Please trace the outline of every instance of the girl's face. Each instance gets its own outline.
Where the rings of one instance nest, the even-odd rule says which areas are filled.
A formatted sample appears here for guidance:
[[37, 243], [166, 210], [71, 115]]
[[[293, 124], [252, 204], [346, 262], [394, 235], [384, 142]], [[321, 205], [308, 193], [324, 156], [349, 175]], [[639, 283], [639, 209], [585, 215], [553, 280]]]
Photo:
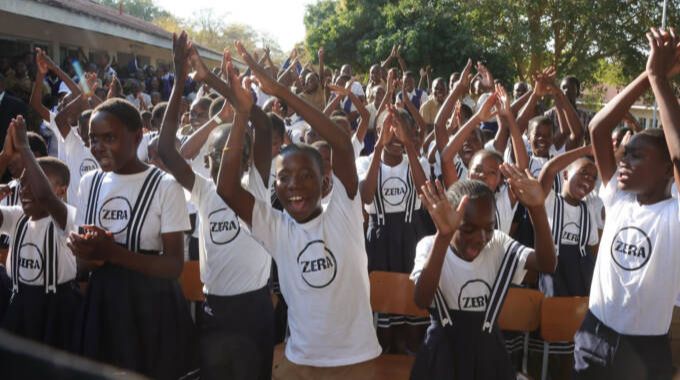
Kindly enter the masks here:
[[465, 261], [472, 262], [480, 253], [489, 242], [493, 235], [495, 227], [495, 209], [492, 197], [488, 197], [470, 200], [466, 206], [464, 215], [461, 224], [454, 234], [452, 240], [452, 244], [455, 249], [455, 254]]
[[529, 136], [530, 144], [533, 154], [538, 157], [549, 157], [550, 148], [553, 144], [553, 140], [552, 125], [545, 123], [536, 126], [532, 131]]
[[479, 156], [474, 157], [470, 165], [469, 178], [475, 180], [479, 180], [486, 183], [488, 187], [495, 192], [501, 183], [502, 177], [499, 168], [500, 164], [497, 159], [492, 156]]
[[644, 135], [636, 134], [631, 139], [628, 144], [624, 147], [624, 154], [618, 166], [618, 186], [621, 190], [637, 194], [641, 194], [648, 193], [657, 189], [661, 186], [665, 187], [673, 174], [671, 163], [665, 159], [656, 144], [652, 142], [650, 137]]
[[285, 210], [298, 222], [303, 223], [308, 221], [319, 215], [321, 211], [320, 201], [322, 192], [322, 175], [321, 170], [308, 153], [301, 151], [284, 154], [277, 159], [277, 173], [275, 187], [277, 196]]
[[473, 132], [466, 140], [463, 144], [462, 148], [459, 155], [466, 167], [470, 168], [470, 161], [474, 154], [482, 148], [483, 144], [479, 137], [479, 134]]
[[564, 186], [564, 195], [575, 201], [584, 199], [594, 188], [597, 177], [597, 168], [592, 162], [587, 159], [578, 159], [569, 169], [566, 173], [565, 178], [566, 186]]
[[209, 112], [208, 108], [200, 105], [200, 103], [193, 103], [191, 106], [189, 116], [189, 122], [194, 129], [198, 128], [204, 124], [209, 120]]
[[142, 138], [142, 130], [136, 131], [131, 131], [116, 117], [106, 112], [99, 111], [93, 114], [90, 121], [90, 128], [89, 135], [91, 152], [99, 164], [103, 171], [116, 171], [123, 167], [131, 161], [137, 158], [137, 148]]

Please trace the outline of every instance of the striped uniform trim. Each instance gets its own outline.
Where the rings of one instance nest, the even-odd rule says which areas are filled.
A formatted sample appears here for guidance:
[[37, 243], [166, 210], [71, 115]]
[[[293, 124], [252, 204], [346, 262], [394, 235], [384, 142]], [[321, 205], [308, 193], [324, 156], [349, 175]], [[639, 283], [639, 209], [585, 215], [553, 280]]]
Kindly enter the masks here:
[[18, 292], [19, 276], [19, 254], [27, 229], [29, 217], [25, 215], [22, 215], [17, 222], [15, 229], [15, 239], [13, 243], [11, 248], [12, 252], [12, 266], [11, 270], [12, 278], [12, 290], [14, 295]]
[[[561, 239], [564, 221], [564, 207], [565, 199], [560, 195], [556, 193], [555, 197], [553, 213], [553, 225], [551, 229], [552, 231], [556, 252], [559, 256], [559, 250], [561, 243]], [[579, 204], [580, 213], [579, 217], [580, 221], [580, 226], [578, 239], [579, 249], [581, 256], [584, 257], [588, 254], [587, 249], [587, 244], [591, 229], [591, 225], [587, 205], [584, 201], [580, 201]]]
[[437, 320], [444, 327], [448, 326], [452, 326], [453, 322], [449, 312], [449, 308], [447, 303], [442, 294], [441, 289], [437, 286], [434, 297], [434, 309], [430, 311], [431, 316]]
[[[555, 355], [564, 355], [573, 354], [575, 345], [574, 342], [553, 342], [548, 344], [548, 353]], [[529, 351], [536, 352], [543, 352], [545, 348], [544, 345], [545, 342], [539, 338], [530, 338], [529, 343]]]
[[[8, 185], [11, 191], [9, 195], [2, 200], [2, 205], [7, 206], [11, 206], [20, 205], [20, 192], [21, 186], [18, 180], [12, 180]], [[0, 247], [8, 247], [11, 240], [9, 235], [3, 234], [0, 237]]]
[[490, 301], [486, 309], [482, 331], [491, 333], [495, 324], [501, 309], [510, 284], [517, 269], [520, 254], [525, 248], [520, 243], [513, 241], [506, 250], [498, 273], [495, 280], [492, 292], [490, 296]]
[[406, 223], [410, 223], [412, 220], [417, 198], [417, 193], [414, 182], [410, 164], [407, 167], [407, 192], [406, 197], [405, 220]]
[[[414, 183], [410, 164], [407, 165], [406, 188], [406, 192], [404, 200], [405, 204], [404, 217], [404, 222], [411, 223], [413, 218], [413, 215], [416, 209], [417, 197], [417, 191]], [[386, 215], [383, 192], [383, 175], [382, 171], [383, 165], [382, 162], [378, 173], [378, 186], [374, 198], [374, 202], [378, 224], [379, 225], [385, 225], [385, 213]]]
[[163, 172], [157, 168], [153, 168], [146, 177], [143, 184], [131, 213], [128, 228], [127, 227], [126, 245], [129, 250], [133, 252], [139, 252], [141, 245], [141, 232], [143, 227], [143, 223], [146, 218], [154, 196], [158, 188], [160, 182], [163, 176]]
[[378, 184], [374, 198], [374, 204], [375, 206], [378, 225], [384, 225], [385, 221], [385, 213], [383, 200], [382, 187], [383, 180], [382, 171], [382, 162], [378, 172]]
[[85, 221], [84, 221], [86, 225], [96, 225], [96, 217], [98, 209], [99, 196], [103, 179], [105, 173], [99, 168], [94, 175], [91, 183], [88, 195], [88, 199], [85, 214]]
[[58, 278], [57, 280], [58, 250], [58, 246], [56, 242], [54, 223], [50, 222], [44, 238], [43, 247], [44, 256], [43, 263], [44, 272], [43, 270], [44, 279], [45, 293], [56, 293]]
[[462, 177], [464, 170], [464, 166], [461, 160], [455, 160], [455, 166], [457, 175], [459, 180], [460, 180], [464, 179]]
[[[553, 186], [553, 190], [554, 190], [556, 194], [560, 194], [562, 185], [562, 180], [559, 174], [557, 174], [554, 179]], [[529, 152], [530, 157], [529, 159], [529, 163], [528, 168], [532, 168], [534, 160], [534, 156]], [[548, 160], [552, 159], [554, 155], [548, 155]]]

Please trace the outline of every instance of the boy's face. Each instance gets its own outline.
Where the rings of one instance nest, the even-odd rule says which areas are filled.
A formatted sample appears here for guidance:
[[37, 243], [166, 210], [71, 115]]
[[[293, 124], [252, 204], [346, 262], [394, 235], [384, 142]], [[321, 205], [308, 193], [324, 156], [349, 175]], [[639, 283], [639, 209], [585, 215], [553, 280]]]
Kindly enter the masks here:
[[502, 180], [501, 174], [499, 170], [499, 162], [492, 156], [483, 156], [477, 155], [470, 164], [469, 178], [475, 180], [479, 180], [486, 183], [488, 187], [494, 191], [498, 188]]
[[298, 222], [303, 223], [312, 219], [321, 213], [320, 202], [322, 191], [322, 176], [321, 169], [308, 152], [297, 151], [285, 154], [279, 157], [276, 162], [277, 172], [275, 187], [277, 196], [285, 210]]
[[533, 154], [539, 157], [548, 157], [550, 149], [553, 143], [553, 139], [552, 126], [546, 123], [541, 124], [537, 125], [529, 136], [531, 148], [532, 148]]
[[495, 216], [495, 208], [491, 197], [484, 197], [486, 198], [471, 199], [466, 206], [462, 222], [454, 234], [452, 240], [452, 244], [456, 251], [457, 256], [466, 261], [471, 262], [478, 256], [491, 239], [493, 235], [496, 223]]
[[564, 186], [564, 195], [575, 200], [582, 200], [594, 189], [597, 176], [597, 167], [589, 160], [584, 158], [578, 160], [572, 164], [564, 174], [564, 178], [566, 181], [566, 186]]
[[200, 105], [200, 103], [193, 103], [191, 106], [189, 116], [189, 122], [194, 129], [198, 128], [207, 122], [209, 118], [209, 110], [205, 107]]
[[[21, 184], [20, 197], [23, 212], [30, 217], [43, 217], [47, 212], [47, 210], [35, 201], [30, 185], [24, 173], [19, 180]], [[46, 175], [52, 191], [61, 199], [65, 199], [67, 188], [67, 186], [60, 185], [60, 181], [53, 175], [48, 172]]]
[[472, 133], [466, 140], [463, 144], [462, 148], [459, 154], [460, 157], [465, 166], [469, 168], [471, 157], [484, 146], [480, 138], [478, 133]]
[[404, 88], [407, 93], [409, 93], [414, 90], [415, 86], [415, 81], [413, 77], [414, 76], [408, 75], [410, 76], [404, 76], [403, 79], [404, 84]]
[[670, 180], [673, 174], [672, 166], [669, 160], [665, 159], [657, 146], [651, 141], [651, 137], [639, 134], [635, 134], [624, 148], [624, 154], [618, 166], [618, 186], [621, 190], [638, 194], [652, 192], [657, 186], [662, 186]]
[[442, 80], [436, 80], [434, 86], [434, 96], [438, 103], [443, 103], [447, 94], [446, 86]]

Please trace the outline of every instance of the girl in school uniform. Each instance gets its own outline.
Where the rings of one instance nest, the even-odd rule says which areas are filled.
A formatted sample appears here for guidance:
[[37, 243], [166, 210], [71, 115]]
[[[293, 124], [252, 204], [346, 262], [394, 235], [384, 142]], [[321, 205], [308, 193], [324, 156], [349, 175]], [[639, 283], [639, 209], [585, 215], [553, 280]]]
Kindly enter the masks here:
[[[495, 92], [491, 94], [479, 108], [476, 114], [467, 121], [447, 144], [443, 151], [442, 171], [445, 185], [450, 186], [458, 180], [458, 169], [451, 158], [463, 147], [465, 142], [474, 131], [479, 131], [479, 125], [481, 121], [490, 119], [492, 112], [492, 107], [496, 106], [501, 124], [501, 128], [507, 123], [512, 138], [515, 157], [514, 160], [520, 170], [524, 170], [528, 163], [528, 156], [522, 146], [521, 135], [515, 121], [507, 94], [501, 85], [497, 85]], [[485, 182], [495, 193], [495, 208], [496, 228], [509, 234], [517, 204], [517, 197], [503, 181], [500, 168], [503, 163], [503, 157], [495, 151], [485, 149], [481, 149], [474, 154], [470, 160], [468, 178]]]
[[[390, 104], [388, 116], [378, 123], [379, 139], [372, 154], [357, 160], [360, 194], [369, 218], [366, 236], [366, 251], [368, 255], [368, 270], [410, 273], [415, 255], [415, 248], [418, 241], [428, 233], [420, 213], [420, 202], [418, 198], [418, 189], [426, 180], [425, 173], [429, 166], [425, 159], [417, 154], [418, 138], [414, 121], [405, 110], [398, 110]], [[393, 315], [378, 314], [379, 337], [385, 350], [395, 349], [399, 342], [401, 334], [392, 334], [385, 330], [406, 323], [413, 326], [422, 326], [427, 324], [427, 319]], [[408, 350], [415, 351], [423, 333], [411, 342], [405, 341]]]
[[446, 192], [439, 182], [425, 186], [421, 197], [437, 227], [437, 235], [425, 237], [418, 245], [415, 263], [411, 277], [415, 283], [415, 301], [418, 306], [430, 309], [432, 321], [424, 342], [416, 358], [412, 372], [411, 379], [515, 379], [515, 373], [496, 321], [509, 285], [521, 282], [526, 268], [551, 273], [555, 267], [555, 255], [543, 202], [544, 196], [538, 182], [512, 166], [505, 164], [501, 167], [513, 191], [530, 212], [536, 231], [535, 250], [521, 245], [501, 231], [495, 229], [494, 194], [482, 181], [466, 180], [457, 182]]
[[[246, 113], [238, 112], [224, 151], [218, 181], [218, 193], [243, 221], [248, 224], [254, 237], [260, 240], [278, 265], [281, 290], [287, 301], [290, 336], [286, 343], [285, 360], [273, 370], [273, 379], [328, 379], [373, 378], [373, 360], [381, 351], [372, 325], [366, 255], [362, 239], [363, 233], [361, 207], [353, 150], [349, 137], [321, 112], [296, 96], [276, 81], [237, 43], [239, 53], [261, 83], [262, 90], [283, 100], [309, 123], [332, 146], [334, 186], [327, 208], [321, 206], [322, 172], [322, 160], [317, 151], [311, 147], [292, 144], [283, 149], [277, 160], [276, 192], [285, 212], [276, 211], [268, 202], [260, 200], [242, 187], [238, 178], [243, 153]], [[238, 106], [240, 110], [249, 108]]]
[[21, 178], [20, 206], [0, 206], [0, 232], [10, 235], [10, 246], [7, 264], [11, 280], [12, 294], [6, 313], [2, 321], [2, 327], [15, 334], [64, 350], [72, 349], [72, 341], [74, 322], [81, 298], [74, 280], [76, 273], [76, 260], [67, 246], [68, 233], [74, 230], [76, 209], [64, 202], [69, 180], [69, 172], [65, 164], [55, 158], [47, 157], [36, 159], [29, 147], [25, 123], [22, 115], [11, 121], [6, 139], [13, 145], [12, 150], [19, 154], [25, 165], [25, 171]]
[[[184, 188], [191, 191], [191, 199], [195, 203], [199, 217], [202, 221], [199, 228], [199, 257], [201, 276], [206, 298], [200, 319], [200, 351], [201, 377], [207, 379], [271, 379], [271, 364], [273, 355], [274, 335], [273, 309], [268, 286], [271, 258], [264, 249], [251, 235], [235, 214], [217, 194], [215, 182], [217, 178], [222, 152], [231, 128], [218, 127], [212, 131], [207, 139], [208, 162], [211, 178], [206, 178], [193, 171], [173, 144], [179, 120], [179, 106], [187, 74], [186, 59], [197, 52], [189, 46], [184, 33], [179, 36], [174, 46], [175, 68], [175, 81], [161, 131], [159, 143], [159, 154], [169, 171]], [[262, 182], [268, 180], [270, 159], [266, 158], [260, 168], [251, 167], [247, 177], [249, 190], [264, 202], [269, 199], [268, 187]], [[257, 106], [253, 106], [251, 116], [255, 130], [255, 138], [265, 140], [255, 146], [270, 151], [271, 126], [268, 118]], [[246, 138], [242, 168], [248, 168], [250, 142]], [[221, 80], [207, 70], [205, 82], [209, 84]], [[233, 70], [229, 75], [232, 82], [239, 82]], [[246, 90], [236, 93], [250, 95]], [[230, 98], [234, 94], [224, 94]]]
[[174, 179], [157, 168], [146, 165], [139, 160], [136, 149], [142, 138], [142, 121], [139, 113], [130, 102], [119, 99], [109, 99], [93, 110], [90, 126], [90, 148], [101, 169], [87, 173], [81, 180], [79, 191], [79, 204], [76, 224], [86, 230], [70, 234], [69, 247], [78, 258], [91, 262], [95, 266], [90, 275], [84, 307], [79, 319], [76, 340], [78, 352], [86, 357], [159, 379], [175, 379], [197, 368], [193, 343], [193, 326], [188, 307], [177, 281], [183, 266], [183, 232], [190, 228], [184, 197], [181, 187]]
[[[680, 226], [680, 206], [677, 198], [672, 198], [670, 190], [673, 177], [677, 186], [680, 176], [680, 108], [668, 80], [680, 72], [680, 66], [676, 60], [680, 39], [673, 32], [653, 30], [647, 34], [651, 49], [646, 69], [599, 112], [591, 122], [591, 139], [596, 162], [603, 184], [600, 195], [606, 210], [606, 218], [590, 291], [589, 310], [581, 327], [575, 336], [575, 379], [671, 379], [673, 372], [668, 332], [675, 300], [680, 290], [680, 257], [676, 253]], [[631, 105], [649, 88], [650, 84], [659, 106], [662, 129], [645, 130], [634, 135], [625, 147], [623, 156], [617, 166], [611, 141], [611, 132], [621, 120]]]

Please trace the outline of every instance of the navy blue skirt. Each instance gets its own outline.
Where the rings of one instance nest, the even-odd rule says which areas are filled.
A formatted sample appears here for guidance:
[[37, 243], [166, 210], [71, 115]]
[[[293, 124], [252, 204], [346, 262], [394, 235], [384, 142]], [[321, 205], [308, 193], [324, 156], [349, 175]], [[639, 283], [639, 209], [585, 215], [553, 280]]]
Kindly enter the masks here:
[[18, 292], [12, 295], [2, 322], [3, 328], [19, 336], [49, 345], [55, 348], [73, 351], [73, 334], [75, 326], [75, 321], [80, 305], [82, 297], [74, 280], [58, 285], [55, 293], [45, 293], [45, 287], [41, 285], [37, 286], [19, 284]]
[[0, 320], [1, 322], [4, 318], [10, 299], [12, 285], [11, 280], [8, 276], [4, 265], [0, 264]]
[[593, 255], [589, 253], [584, 256], [582, 256], [577, 245], [561, 245], [559, 254], [557, 257], [558, 261], [556, 269], [554, 274], [546, 275], [552, 277], [554, 296], [589, 296], [591, 283], [595, 264], [595, 259]]
[[515, 379], [516, 376], [500, 330], [495, 326], [491, 334], [482, 332], [482, 327], [484, 316], [484, 312], [466, 312], [450, 310], [453, 322], [452, 326], [443, 327], [439, 322], [433, 319], [420, 350], [416, 357], [411, 375], [412, 380], [448, 379], [465, 380], [494, 380]]
[[195, 330], [187, 303], [176, 280], [152, 277], [108, 263], [93, 271], [90, 277], [88, 289], [80, 316], [79, 327], [76, 331], [77, 352], [86, 357], [122, 368], [132, 370], [155, 379], [177, 379], [198, 369]]
[[214, 379], [230, 379], [237, 380], [242, 379], [267, 380], [271, 379], [274, 343], [274, 313], [268, 285], [261, 289], [233, 296], [217, 296], [207, 295], [202, 309], [200, 346], [201, 356], [201, 378], [209, 380]]

